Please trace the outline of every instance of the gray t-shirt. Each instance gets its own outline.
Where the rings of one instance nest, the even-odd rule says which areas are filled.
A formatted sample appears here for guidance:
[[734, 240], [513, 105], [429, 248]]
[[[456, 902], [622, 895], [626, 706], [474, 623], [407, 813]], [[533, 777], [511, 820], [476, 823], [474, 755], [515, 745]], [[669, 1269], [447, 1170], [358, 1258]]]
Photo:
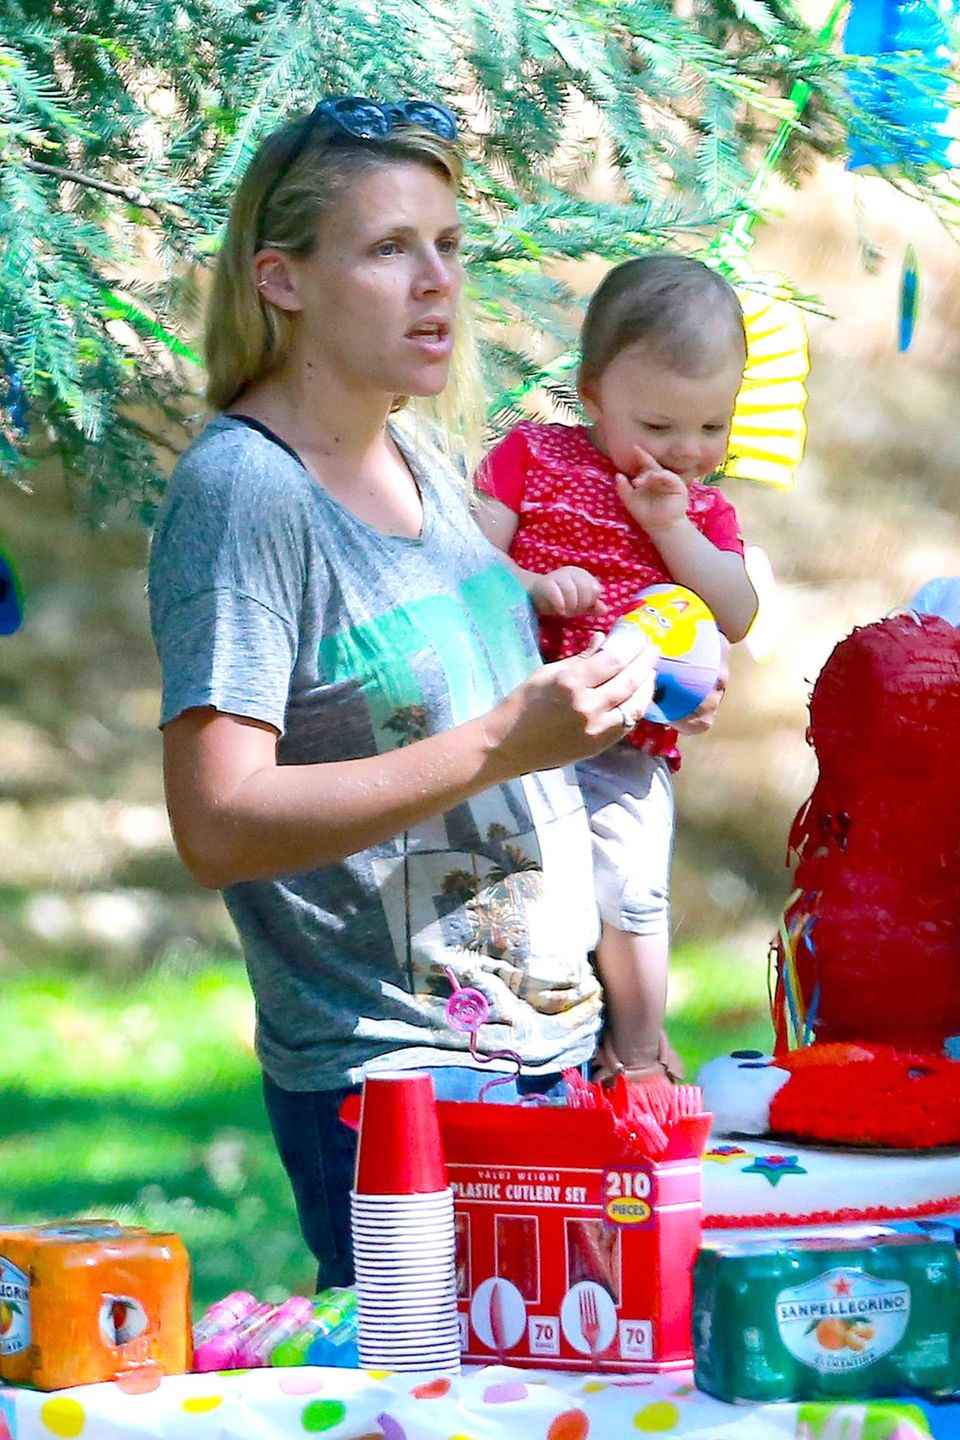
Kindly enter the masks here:
[[[154, 534], [150, 570], [151, 620], [163, 674], [162, 725], [191, 707], [205, 706], [266, 722], [280, 731], [278, 758], [282, 765], [334, 762], [381, 753], [484, 714], [540, 664], [528, 597], [470, 518], [459, 482], [430, 445], [395, 433], [421, 489], [424, 516], [422, 535], [413, 539], [382, 534], [337, 503], [276, 440], [236, 418], [222, 416], [212, 421], [176, 467]], [[332, 1088], [359, 1080], [363, 1066], [463, 1063], [469, 1037], [450, 1028], [443, 1013], [456, 981], [483, 991], [491, 1016], [478, 1033], [480, 1051], [514, 1050], [532, 1072], [581, 1063], [593, 1053], [601, 996], [586, 955], [598, 935], [589, 831], [572, 773], [553, 769], [506, 783], [345, 861], [301, 874], [232, 885], [224, 895], [241, 940], [256, 1000], [258, 1055], [267, 1074], [290, 1091]]]

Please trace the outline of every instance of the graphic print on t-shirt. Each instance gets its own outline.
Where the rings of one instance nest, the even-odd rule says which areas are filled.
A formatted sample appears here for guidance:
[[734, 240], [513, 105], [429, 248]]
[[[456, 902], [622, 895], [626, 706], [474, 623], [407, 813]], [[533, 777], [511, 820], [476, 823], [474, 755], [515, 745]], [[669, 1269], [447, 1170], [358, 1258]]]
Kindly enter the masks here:
[[[479, 837], [459, 846], [455, 834], [434, 844], [418, 830], [411, 831], [403, 854], [380, 858], [373, 864], [395, 953], [406, 970], [410, 990], [439, 1015], [452, 990], [445, 968], [452, 964], [461, 984], [475, 985], [485, 993], [491, 1008], [489, 1023], [511, 1026], [516, 1044], [525, 1039], [522, 1019], [529, 1005], [540, 1017], [553, 1016], [558, 1031], [583, 1023], [582, 1001], [595, 1002], [596, 988], [589, 973], [584, 974], [580, 950], [571, 942], [571, 924], [580, 929], [562, 899], [578, 881], [575, 868], [590, 864], [589, 849], [563, 843], [567, 828], [564, 815], [539, 828], [540, 847], [533, 817], [539, 803], [533, 778], [521, 782], [530, 807], [526, 829], [518, 832], [516, 822], [503, 805], [503, 791], [491, 790], [446, 815], [450, 832], [479, 830]], [[549, 874], [559, 871], [548, 890], [545, 884], [542, 848], [544, 837], [552, 850]], [[571, 809], [579, 802], [571, 791]]]
[[[521, 683], [535, 666], [535, 659], [525, 647], [511, 612], [528, 604], [524, 590], [504, 566], [498, 562], [462, 583], [458, 594], [441, 593], [414, 600], [324, 639], [318, 649], [320, 680], [330, 684], [346, 681], [361, 685], [379, 751], [387, 751], [446, 726], [460, 724], [492, 708], [506, 691]], [[434, 725], [428, 725], [429, 706], [434, 706]]]
[[[479, 985], [491, 1004], [490, 1024], [509, 1026], [514, 1043], [521, 1043], [526, 1005], [564, 1030], [583, 1024], [582, 1004], [596, 1005], [596, 987], [571, 939], [570, 915], [562, 900], [569, 881], [573, 895], [582, 887], [567, 867], [590, 865], [589, 844], [580, 824], [564, 843], [568, 817], [579, 811], [579, 796], [571, 785], [566, 813], [557, 814], [555, 796], [548, 802], [535, 775], [510, 786], [496, 787], [404, 833], [397, 854], [376, 857], [373, 868], [396, 960], [411, 993], [443, 1023], [442, 1012], [451, 987], [445, 972], [453, 953], [460, 982]], [[537, 664], [506, 612], [527, 601], [521, 586], [499, 562], [473, 576], [455, 595], [436, 595], [417, 600], [322, 641], [318, 656], [324, 683], [351, 682], [364, 699], [378, 750], [384, 752], [483, 714]], [[543, 845], [551, 848], [551, 887], [548, 895], [543, 878]]]

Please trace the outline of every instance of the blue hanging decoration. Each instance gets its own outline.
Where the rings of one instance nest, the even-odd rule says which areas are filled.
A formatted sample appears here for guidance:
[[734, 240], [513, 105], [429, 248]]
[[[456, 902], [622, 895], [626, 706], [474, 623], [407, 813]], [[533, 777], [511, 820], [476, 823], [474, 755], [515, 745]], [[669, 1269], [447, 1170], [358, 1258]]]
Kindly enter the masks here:
[[8, 635], [14, 633], [20, 626], [23, 616], [22, 592], [12, 562], [4, 552], [0, 549], [0, 635]]
[[848, 168], [852, 170], [874, 167], [880, 169], [899, 168], [904, 160], [926, 169], [947, 169], [950, 138], [947, 128], [950, 104], [947, 93], [950, 82], [945, 72], [952, 58], [948, 21], [959, 13], [960, 0], [852, 0], [842, 45], [846, 54], [861, 57], [897, 57], [901, 67], [898, 73], [882, 69], [851, 73], [849, 84], [851, 96], [878, 126], [890, 126], [898, 132], [896, 149], [882, 141], [874, 128], [851, 129]]
[[[0, 354], [0, 440], [14, 450], [27, 434], [29, 405], [25, 388], [17, 371]], [[0, 636], [12, 634], [19, 628], [23, 618], [23, 600], [22, 591], [12, 559], [0, 548]]]
[[14, 370], [8, 373], [8, 389], [7, 402], [11, 422], [22, 438], [27, 434], [27, 418], [29, 410], [29, 404], [26, 391], [19, 376]]
[[29, 403], [26, 391], [20, 376], [14, 367], [0, 356], [0, 435], [14, 449], [26, 438], [28, 430]]
[[906, 249], [901, 276], [898, 323], [898, 349], [902, 354], [909, 349], [912, 342], [916, 326], [919, 308], [919, 270], [917, 253], [913, 245], [909, 244]]

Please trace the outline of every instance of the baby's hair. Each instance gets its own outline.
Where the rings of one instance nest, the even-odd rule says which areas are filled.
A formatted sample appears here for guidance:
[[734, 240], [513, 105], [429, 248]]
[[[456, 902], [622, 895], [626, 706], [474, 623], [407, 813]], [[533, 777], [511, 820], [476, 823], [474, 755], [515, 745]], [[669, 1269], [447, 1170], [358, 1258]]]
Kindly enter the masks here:
[[733, 353], [746, 362], [746, 341], [742, 310], [733, 288], [721, 275], [698, 260], [677, 253], [659, 252], [625, 262], [610, 271], [592, 297], [586, 313], [581, 338], [580, 388], [597, 380], [619, 354], [636, 346], [661, 364], [689, 378], [700, 378], [714, 373]]

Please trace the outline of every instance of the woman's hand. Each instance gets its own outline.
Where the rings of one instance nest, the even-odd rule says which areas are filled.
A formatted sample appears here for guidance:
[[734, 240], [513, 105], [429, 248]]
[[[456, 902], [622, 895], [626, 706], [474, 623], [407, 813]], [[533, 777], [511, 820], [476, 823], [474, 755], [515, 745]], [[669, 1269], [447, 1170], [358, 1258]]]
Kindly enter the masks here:
[[535, 575], [530, 581], [528, 592], [538, 614], [565, 617], [581, 615], [602, 615], [606, 613], [606, 607], [601, 598], [601, 587], [599, 581], [582, 567], [570, 565], [559, 568], [546, 574]]
[[565, 765], [602, 751], [627, 734], [650, 704], [655, 683], [654, 664], [657, 653], [649, 640], [638, 629], [632, 653], [625, 657], [622, 646], [615, 653], [600, 647], [602, 637], [597, 636], [591, 646], [580, 654], [541, 668], [484, 718], [491, 765], [502, 778]]
[[277, 732], [269, 725], [202, 706], [184, 712], [163, 729], [166, 798], [178, 850], [199, 883], [220, 889], [237, 882], [305, 872], [383, 842], [495, 785], [535, 770], [557, 768], [602, 750], [626, 734], [652, 697], [654, 648], [638, 629], [636, 649], [629, 657], [600, 650], [600, 635], [584, 653], [539, 669], [487, 714], [385, 753], [339, 762], [290, 765], [277, 764]]

